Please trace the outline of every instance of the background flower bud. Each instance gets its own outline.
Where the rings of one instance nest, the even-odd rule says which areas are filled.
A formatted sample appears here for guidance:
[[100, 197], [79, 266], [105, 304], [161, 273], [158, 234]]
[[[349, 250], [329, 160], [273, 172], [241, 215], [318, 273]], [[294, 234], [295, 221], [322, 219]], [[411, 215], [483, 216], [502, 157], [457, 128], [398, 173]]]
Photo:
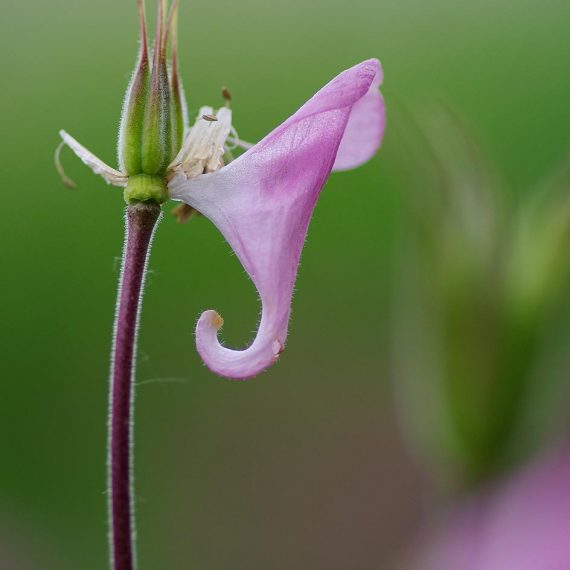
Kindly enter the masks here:
[[[457, 117], [440, 107], [412, 137], [414, 141], [423, 140], [417, 164], [422, 180], [412, 181], [404, 234], [406, 238], [401, 254], [394, 314], [395, 346], [394, 357], [395, 383], [409, 435], [416, 447], [449, 488], [452, 480], [461, 488], [484, 480], [529, 456], [555, 425], [564, 377], [562, 359], [570, 332], [564, 324], [563, 307], [568, 307], [570, 226], [566, 196], [550, 180], [541, 191], [518, 197], [487, 164]], [[407, 149], [407, 160], [415, 160], [414, 150]]]

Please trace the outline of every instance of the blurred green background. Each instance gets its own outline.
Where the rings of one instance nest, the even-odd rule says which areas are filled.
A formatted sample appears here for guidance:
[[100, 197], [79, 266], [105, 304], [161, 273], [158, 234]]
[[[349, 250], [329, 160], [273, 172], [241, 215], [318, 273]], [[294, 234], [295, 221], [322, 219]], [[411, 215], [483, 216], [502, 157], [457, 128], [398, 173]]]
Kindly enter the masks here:
[[[231, 87], [236, 128], [243, 139], [257, 141], [338, 72], [370, 56], [382, 59], [389, 124], [382, 153], [361, 169], [332, 176], [317, 208], [300, 268], [287, 350], [276, 367], [248, 383], [234, 383], [212, 376], [201, 363], [194, 349], [193, 326], [202, 309], [215, 308], [225, 317], [224, 340], [233, 346], [246, 344], [255, 328], [259, 309], [254, 289], [213, 225], [201, 218], [181, 227], [167, 214], [156, 236], [142, 318], [138, 373], [136, 441], [137, 504], [141, 568], [225, 570], [360, 569], [384, 568], [405, 546], [421, 517], [424, 477], [404, 447], [395, 415], [390, 384], [390, 303], [405, 170], [414, 168], [395, 143], [400, 125], [390, 117], [391, 104], [420, 110], [436, 97], [444, 97], [466, 116], [487, 152], [521, 194], [562, 161], [570, 138], [570, 53], [567, 34], [570, 11], [568, 0], [482, 0], [475, 2], [443, 0], [352, 0], [230, 1], [182, 0], [180, 23], [181, 70], [191, 110], [220, 102], [220, 85]], [[51, 160], [61, 127], [113, 165], [121, 101], [137, 52], [135, 0], [3, 2], [0, 23], [0, 94], [2, 175], [7, 208], [2, 220], [0, 439], [0, 567], [10, 569], [100, 570], [106, 566], [105, 458], [108, 358], [123, 231], [121, 191], [106, 185], [65, 150], [63, 162], [79, 188], [72, 192], [61, 185]]]

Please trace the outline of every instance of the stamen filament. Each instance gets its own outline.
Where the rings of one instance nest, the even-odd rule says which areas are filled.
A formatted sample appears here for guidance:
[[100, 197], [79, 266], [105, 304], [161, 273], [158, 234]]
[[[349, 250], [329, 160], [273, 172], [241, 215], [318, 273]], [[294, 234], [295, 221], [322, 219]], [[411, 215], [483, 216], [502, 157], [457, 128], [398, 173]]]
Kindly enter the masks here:
[[241, 148], [245, 150], [252, 148], [255, 144], [240, 139], [235, 127], [232, 126], [230, 132], [230, 136], [228, 136], [226, 143], [230, 143], [226, 146], [231, 150], [237, 148]]
[[61, 162], [61, 150], [66, 144], [63, 140], [57, 147], [54, 156], [54, 161], [56, 170], [65, 186], [71, 189], [75, 189], [77, 186], [75, 182], [71, 178], [67, 176], [64, 170], [63, 166]]

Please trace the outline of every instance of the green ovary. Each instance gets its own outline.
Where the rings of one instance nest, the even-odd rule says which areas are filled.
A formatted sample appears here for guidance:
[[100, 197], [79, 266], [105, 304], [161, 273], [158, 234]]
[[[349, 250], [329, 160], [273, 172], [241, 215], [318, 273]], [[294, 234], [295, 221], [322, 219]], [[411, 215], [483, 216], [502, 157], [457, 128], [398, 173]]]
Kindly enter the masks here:
[[143, 174], [138, 174], [129, 177], [127, 185], [124, 192], [124, 198], [127, 203], [146, 202], [156, 202], [160, 204], [168, 201], [168, 189], [165, 181], [162, 177], [158, 176]]

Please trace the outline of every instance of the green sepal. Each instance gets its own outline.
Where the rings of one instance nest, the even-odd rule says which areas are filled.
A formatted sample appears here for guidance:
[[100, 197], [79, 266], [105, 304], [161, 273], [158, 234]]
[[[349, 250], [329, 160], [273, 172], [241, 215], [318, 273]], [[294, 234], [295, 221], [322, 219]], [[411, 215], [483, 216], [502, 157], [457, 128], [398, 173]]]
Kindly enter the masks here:
[[142, 172], [152, 175], [164, 174], [172, 158], [172, 146], [171, 142], [172, 130], [172, 123], [170, 93], [166, 64], [163, 60], [153, 64], [151, 83], [144, 120], [142, 143]]
[[138, 65], [126, 94], [121, 124], [119, 144], [119, 160], [122, 170], [129, 175], [137, 174], [142, 171], [142, 146], [143, 128], [149, 79], [149, 64], [145, 49], [142, 49]]

